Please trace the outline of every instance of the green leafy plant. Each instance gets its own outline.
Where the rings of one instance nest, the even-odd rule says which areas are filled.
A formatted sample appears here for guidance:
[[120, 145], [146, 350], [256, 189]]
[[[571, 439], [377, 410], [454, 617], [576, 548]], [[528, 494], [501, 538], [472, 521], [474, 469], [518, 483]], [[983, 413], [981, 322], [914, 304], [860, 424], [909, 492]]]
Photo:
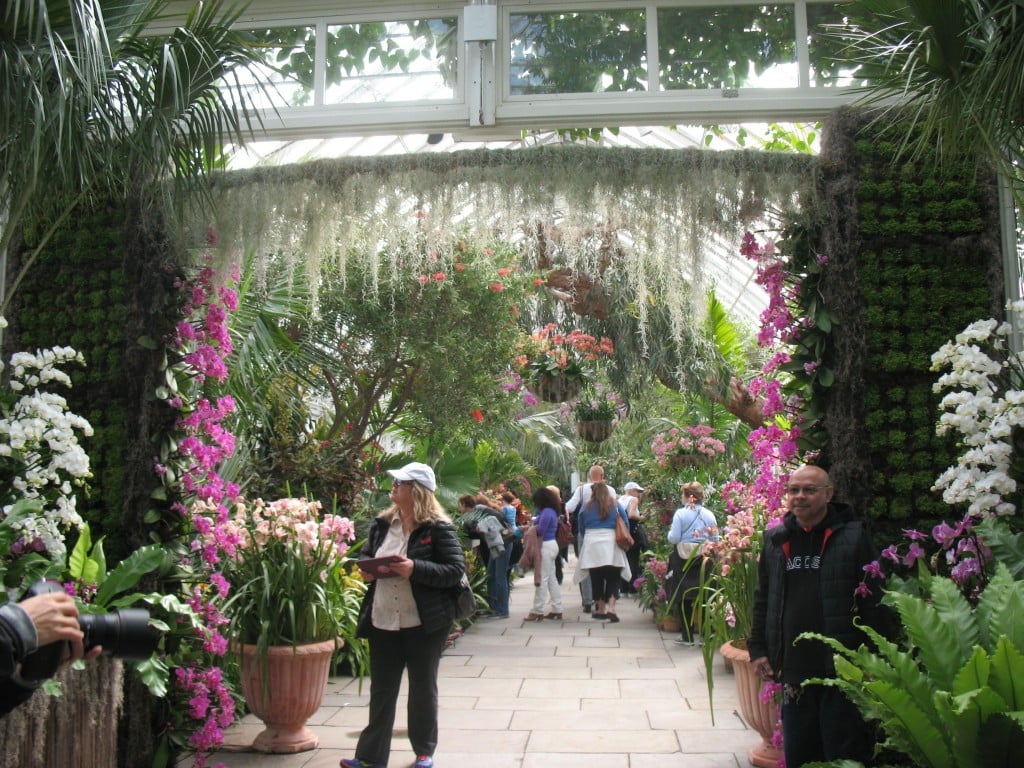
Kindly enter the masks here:
[[987, 768], [1016, 765], [1024, 745], [1024, 692], [1019, 685], [1024, 676], [1024, 626], [1019, 619], [1024, 609], [1024, 581], [1016, 580], [1002, 562], [980, 596], [975, 610], [954, 580], [929, 574], [922, 562], [919, 566], [920, 595], [891, 591], [884, 600], [897, 611], [907, 636], [902, 647], [869, 627], [863, 627], [874, 645], [851, 650], [830, 638], [815, 634], [803, 635], [825, 642], [835, 651], [836, 679], [815, 681], [840, 688], [857, 705], [866, 719], [879, 721], [885, 736], [882, 747], [909, 756], [914, 765], [931, 768]]
[[614, 392], [603, 390], [598, 387], [575, 402], [572, 406], [572, 416], [577, 422], [590, 421], [614, 421], [618, 419], [624, 409], [624, 405], [620, 399]]
[[270, 646], [317, 642], [341, 636], [338, 616], [353, 604], [346, 597], [361, 588], [361, 581], [345, 577], [346, 553], [356, 534], [351, 520], [333, 514], [321, 515], [319, 502], [289, 497], [270, 502], [237, 498], [229, 505], [225, 520], [218, 513], [217, 505], [199, 501], [193, 506], [193, 515], [206, 547], [216, 547], [222, 552], [221, 571], [210, 578], [226, 598], [221, 609], [230, 622], [228, 633], [237, 643], [255, 644], [261, 654]]

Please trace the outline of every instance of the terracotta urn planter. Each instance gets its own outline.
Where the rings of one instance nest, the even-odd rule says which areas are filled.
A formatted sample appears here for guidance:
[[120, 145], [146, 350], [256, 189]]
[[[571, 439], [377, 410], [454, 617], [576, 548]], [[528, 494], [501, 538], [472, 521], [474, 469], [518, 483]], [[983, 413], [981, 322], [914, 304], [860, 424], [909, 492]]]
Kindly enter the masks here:
[[577, 396], [581, 390], [583, 383], [582, 379], [562, 376], [549, 373], [540, 373], [530, 386], [539, 399], [548, 402], [565, 402]]
[[612, 421], [595, 420], [593, 421], [584, 421], [576, 422], [576, 431], [582, 439], [589, 442], [598, 443], [607, 439], [611, 436], [614, 426]]
[[271, 753], [297, 753], [318, 747], [318, 738], [306, 725], [306, 721], [317, 711], [322, 701], [334, 651], [342, 641], [333, 639], [317, 643], [295, 646], [273, 646], [268, 649], [265, 660], [259, 656], [255, 645], [242, 644], [239, 656], [242, 692], [250, 709], [267, 727], [253, 741], [253, 750]]
[[766, 702], [759, 699], [763, 681], [755, 672], [750, 662], [749, 652], [744, 648], [739, 648], [728, 642], [719, 650], [724, 658], [731, 662], [736, 681], [738, 697], [742, 716], [745, 722], [761, 736], [761, 742], [750, 749], [748, 756], [750, 764], [762, 768], [775, 768], [782, 756], [782, 751], [772, 746], [771, 741], [778, 718], [777, 708], [774, 702]]
[[682, 628], [682, 624], [680, 619], [670, 615], [661, 618], [657, 620], [657, 626], [661, 631], [675, 634], [681, 632]]

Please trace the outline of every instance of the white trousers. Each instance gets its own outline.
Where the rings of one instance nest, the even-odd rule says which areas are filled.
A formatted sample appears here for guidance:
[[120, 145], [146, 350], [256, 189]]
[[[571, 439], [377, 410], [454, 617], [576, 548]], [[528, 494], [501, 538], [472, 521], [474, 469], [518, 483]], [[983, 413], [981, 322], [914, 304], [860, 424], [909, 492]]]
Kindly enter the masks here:
[[542, 542], [541, 551], [541, 565], [540, 584], [535, 587], [533, 606], [533, 613], [543, 614], [546, 599], [550, 598], [551, 612], [562, 613], [562, 602], [560, 586], [557, 581], [555, 564], [558, 553], [558, 546], [555, 540]]

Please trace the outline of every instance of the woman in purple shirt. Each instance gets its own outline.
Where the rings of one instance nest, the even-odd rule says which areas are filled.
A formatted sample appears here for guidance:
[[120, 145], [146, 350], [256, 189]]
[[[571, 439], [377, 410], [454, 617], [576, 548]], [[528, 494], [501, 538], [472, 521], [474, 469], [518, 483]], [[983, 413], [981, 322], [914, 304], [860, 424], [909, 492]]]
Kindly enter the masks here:
[[[557, 497], [547, 488], [542, 486], [535, 491], [532, 498], [537, 515], [535, 524], [526, 535], [537, 535], [541, 541], [541, 558], [540, 581], [535, 590], [532, 611], [525, 617], [525, 621], [540, 621], [544, 618], [562, 620], [561, 590], [556, 577], [555, 561], [558, 556], [558, 546], [555, 538], [558, 521], [557, 511], [559, 504]], [[545, 602], [550, 599], [550, 611], [544, 614]]]

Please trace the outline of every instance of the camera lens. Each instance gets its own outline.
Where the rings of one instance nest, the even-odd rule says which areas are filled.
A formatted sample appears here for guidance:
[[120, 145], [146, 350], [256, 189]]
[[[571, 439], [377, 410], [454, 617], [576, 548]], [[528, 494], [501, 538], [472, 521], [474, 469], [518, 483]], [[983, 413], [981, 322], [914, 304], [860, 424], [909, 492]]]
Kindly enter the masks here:
[[84, 634], [84, 646], [87, 651], [98, 645], [103, 646], [104, 652], [123, 659], [136, 660], [148, 658], [156, 648], [160, 636], [158, 631], [149, 625], [149, 612], [144, 609], [131, 608], [117, 610], [103, 614], [88, 614], [79, 616], [79, 624]]

